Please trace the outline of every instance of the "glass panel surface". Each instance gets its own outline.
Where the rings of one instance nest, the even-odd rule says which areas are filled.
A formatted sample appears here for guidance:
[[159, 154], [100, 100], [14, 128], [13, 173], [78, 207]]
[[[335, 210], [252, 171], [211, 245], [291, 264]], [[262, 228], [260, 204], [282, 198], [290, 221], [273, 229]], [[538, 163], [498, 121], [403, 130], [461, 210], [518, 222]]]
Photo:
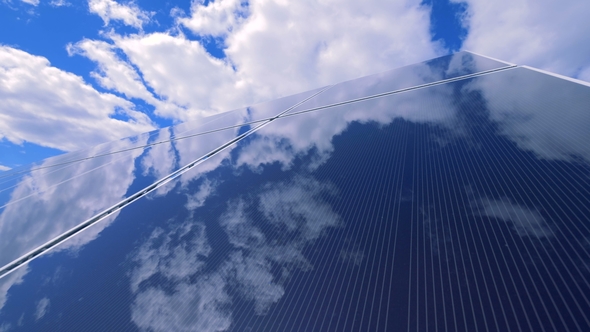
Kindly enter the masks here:
[[307, 99], [319, 93], [322, 89], [313, 90], [293, 95], [216, 115], [153, 131], [111, 142], [104, 143], [92, 148], [74, 152], [50, 158], [43, 161], [43, 167], [48, 168], [54, 166], [59, 166], [69, 163], [74, 163], [99, 156], [107, 155], [135, 148], [142, 148], [149, 144], [165, 143], [170, 140], [184, 139], [209, 133], [218, 130], [241, 126], [248, 123], [255, 123], [274, 116]]
[[121, 210], [118, 214], [0, 280], [3, 303], [0, 322], [20, 330], [188, 330], [283, 331], [530, 330], [589, 330], [590, 249], [588, 245], [590, 208], [590, 151], [588, 142], [590, 88], [524, 69], [518, 68], [479, 77], [276, 120], [181, 176], [177, 181]]
[[419, 86], [440, 81], [497, 69], [510, 67], [511, 65], [464, 51], [458, 53], [395, 69], [382, 73], [340, 83], [335, 85], [324, 92], [292, 110], [290, 113], [326, 106], [347, 101]]
[[[0, 191], [0, 267], [5, 265], [60, 235], [115, 204], [204, 155], [235, 138], [241, 127], [217, 132], [194, 138], [185, 139], [108, 155], [57, 167], [43, 168], [41, 163], [40, 168], [23, 175], [10, 186]], [[170, 136], [170, 132], [160, 131], [160, 136], [156, 139], [167, 140]], [[124, 150], [127, 148], [123, 139], [116, 148]]]

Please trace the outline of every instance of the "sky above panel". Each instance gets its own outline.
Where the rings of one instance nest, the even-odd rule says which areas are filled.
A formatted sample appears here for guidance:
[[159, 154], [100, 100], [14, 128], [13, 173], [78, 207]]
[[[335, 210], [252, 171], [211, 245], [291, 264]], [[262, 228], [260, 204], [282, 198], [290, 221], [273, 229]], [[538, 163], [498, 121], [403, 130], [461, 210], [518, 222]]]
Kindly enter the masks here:
[[590, 24], [584, 14], [590, 12], [590, 2], [581, 1], [515, 0], [488, 1], [478, 0], [450, 1], [446, 0], [356, 1], [349, 0], [301, 1], [291, 2], [276, 0], [157, 1], [151, 0], [124, 1], [106, 0], [2, 0], [0, 6], [0, 172], [54, 155], [85, 148], [107, 141], [186, 121], [196, 121], [205, 116], [422, 61], [461, 50], [468, 50], [518, 64], [528, 65], [590, 82], [590, 44], [586, 37]]

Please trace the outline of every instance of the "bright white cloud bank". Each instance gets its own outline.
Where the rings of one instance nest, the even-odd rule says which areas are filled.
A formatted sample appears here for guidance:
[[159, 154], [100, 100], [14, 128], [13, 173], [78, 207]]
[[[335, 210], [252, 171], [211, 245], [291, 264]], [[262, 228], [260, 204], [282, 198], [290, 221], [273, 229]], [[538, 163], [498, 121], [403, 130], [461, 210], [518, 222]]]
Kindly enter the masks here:
[[[177, 26], [170, 29], [147, 33], [141, 28], [151, 21], [151, 15], [134, 3], [111, 0], [88, 0], [89, 11], [103, 18], [106, 27], [114, 21], [139, 29], [139, 33], [119, 34], [115, 29], [103, 33], [104, 40], [82, 40], [67, 47], [71, 55], [87, 57], [98, 65], [92, 74], [97, 84], [126, 98], [98, 92], [78, 77], [50, 66], [46, 59], [7, 47], [0, 48], [0, 97], [3, 103], [0, 107], [0, 137], [16, 143], [26, 141], [66, 150], [71, 150], [147, 130], [153, 128], [147, 116], [133, 110], [132, 100], [140, 99], [153, 106], [156, 115], [176, 121], [187, 121], [271, 99], [425, 60], [446, 53], [440, 44], [431, 40], [430, 8], [415, 0], [385, 2], [376, 0], [360, 2], [351, 0], [300, 1], [290, 2], [279, 0], [216, 0], [205, 6], [202, 1], [193, 1], [189, 14], [173, 9]], [[573, 0], [561, 2], [522, 0], [510, 1], [454, 0], [468, 4], [464, 22], [468, 31], [463, 48], [519, 64], [529, 65], [590, 81], [590, 45], [586, 37], [590, 22], [584, 15], [590, 11], [590, 2]], [[213, 57], [200, 42], [192, 38], [193, 34], [205, 39], [218, 38], [226, 56], [223, 60]]]
[[463, 48], [522, 65], [528, 65], [553, 72], [590, 81], [590, 45], [588, 41], [590, 2], [575, 0], [557, 1], [545, 0], [538, 1], [528, 0], [508, 0], [496, 1], [474, 0], [459, 0], [468, 5], [468, 12], [464, 22], [469, 32], [464, 43]]
[[[391, 4], [380, 1], [371, 1], [360, 4], [356, 1], [334, 2], [301, 1], [297, 2], [218, 0], [205, 6], [199, 1], [194, 2], [189, 15], [177, 17], [178, 26], [204, 38], [223, 37], [226, 58], [221, 60], [211, 56], [199, 42], [190, 39], [178, 32], [161, 32], [126, 35], [109, 34], [112, 44], [106, 47], [103, 42], [85, 40], [72, 47], [98, 64], [100, 70], [95, 76], [102, 86], [127, 95], [141, 98], [146, 93], [137, 86], [139, 74], [126, 69], [137, 68], [146, 86], [152, 89], [166, 107], [156, 105], [148, 95], [145, 99], [156, 107], [158, 115], [179, 120], [187, 120], [200, 115], [209, 115], [261, 101], [295, 93], [434, 57], [444, 52], [437, 43], [432, 43], [429, 31], [429, 8], [420, 5], [420, 1], [414, 0], [401, 1]], [[117, 49], [126, 55], [128, 63], [119, 58], [97, 55], [96, 47]]]
[[[26, 141], [67, 151], [88, 147], [107, 141], [150, 130], [154, 127], [146, 115], [134, 110], [131, 102], [111, 94], [98, 92], [80, 77], [51, 66], [46, 58], [32, 55], [10, 47], [0, 46], [0, 120], [0, 139], [6, 139], [17, 144]], [[126, 121], [115, 119], [114, 115], [129, 119]]]

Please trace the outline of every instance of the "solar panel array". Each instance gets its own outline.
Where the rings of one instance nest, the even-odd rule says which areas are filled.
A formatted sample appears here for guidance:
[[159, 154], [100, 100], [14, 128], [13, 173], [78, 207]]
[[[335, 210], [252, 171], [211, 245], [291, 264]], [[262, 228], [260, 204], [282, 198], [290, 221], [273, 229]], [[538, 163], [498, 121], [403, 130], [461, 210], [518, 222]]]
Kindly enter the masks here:
[[343, 83], [216, 116], [198, 124], [184, 124], [51, 159], [6, 174], [0, 178], [0, 266], [0, 330], [147, 330], [326, 331], [359, 330], [399, 331], [494, 330], [541, 331], [590, 329], [590, 144], [590, 86], [464, 52], [431, 61]]

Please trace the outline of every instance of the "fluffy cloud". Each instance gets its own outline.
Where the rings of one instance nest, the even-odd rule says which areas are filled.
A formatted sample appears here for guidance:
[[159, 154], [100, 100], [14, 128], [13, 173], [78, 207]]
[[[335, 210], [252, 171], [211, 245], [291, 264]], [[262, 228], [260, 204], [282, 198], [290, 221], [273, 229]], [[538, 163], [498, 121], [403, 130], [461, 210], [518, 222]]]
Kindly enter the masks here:
[[[131, 102], [111, 94], [101, 93], [85, 83], [80, 77], [51, 66], [48, 60], [7, 46], [0, 46], [0, 118], [0, 137], [17, 144], [26, 141], [67, 151], [79, 149], [153, 129], [151, 122], [146, 115], [134, 110]], [[114, 116], [127, 117], [128, 121], [118, 120]]]
[[499, 1], [471, 0], [454, 0], [468, 4], [467, 11], [463, 21], [468, 30], [468, 34], [463, 44], [463, 48], [522, 65], [528, 65], [572, 77], [577, 77], [581, 79], [590, 80], [590, 45], [587, 41], [587, 31], [590, 31], [590, 22], [587, 18], [587, 14], [590, 10], [590, 2], [586, 1], [569, 0], [557, 2], [549, 0], [536, 1], [530, 0], [507, 0]]
[[266, 1], [262, 0], [249, 3], [250, 16], [240, 26], [227, 36], [225, 52], [237, 68], [241, 78], [267, 98], [290, 94], [389, 69], [431, 58], [442, 52], [439, 46], [431, 41], [429, 30], [429, 9], [421, 5], [420, 1], [411, 0], [387, 2], [375, 0], [361, 2], [355, 1]]
[[[138, 250], [133, 258], [136, 266], [131, 275], [131, 289], [136, 295], [132, 308], [132, 321], [143, 329], [157, 331], [173, 330], [178, 331], [220, 331], [229, 328], [231, 321], [231, 316], [226, 308], [230, 303], [230, 298], [225, 289], [226, 282], [219, 273], [209, 274], [205, 277], [197, 279], [196, 283], [191, 283], [191, 278], [205, 267], [205, 260], [212, 251], [207, 239], [205, 224], [186, 221], [179, 224], [173, 224], [166, 230], [159, 228], [155, 229], [147, 240]], [[142, 287], [142, 283], [149, 279], [159, 277], [165, 278], [174, 284], [174, 290], [170, 293], [156, 287]]]
[[195, 115], [210, 115], [235, 108], [253, 101], [239, 81], [230, 64], [210, 56], [202, 45], [198, 42], [187, 39], [181, 35], [175, 36], [165, 33], [154, 33], [149, 35], [113, 36], [115, 45], [121, 49], [135, 66], [140, 70], [146, 83], [160, 96], [170, 102], [183, 107], [187, 110], [175, 113], [162, 114], [171, 118], [186, 120]]
[[[100, 211], [118, 202], [123, 198], [134, 179], [133, 173], [135, 166], [134, 161], [144, 150], [140, 149], [131, 151], [123, 156], [116, 154], [90, 160], [86, 162], [73, 164], [58, 170], [37, 169], [24, 176], [11, 193], [11, 201], [0, 208], [0, 265], [3, 266], [39, 246], [71, 229]], [[103, 229], [109, 225], [119, 213], [115, 213], [81, 233], [56, 247], [54, 251], [67, 249], [74, 250], [95, 239]], [[0, 303], [6, 298], [6, 293], [12, 284], [17, 284], [28, 270], [22, 267], [2, 279], [4, 283], [0, 283]], [[133, 142], [121, 140], [115, 148], [122, 149]]]
[[[309, 177], [298, 177], [290, 181], [262, 185], [258, 196], [239, 197], [228, 202], [226, 211], [219, 216], [219, 225], [227, 234], [230, 250], [213, 253], [208, 241], [205, 224], [190, 219], [180, 223], [168, 222], [165, 229], [157, 228], [132, 257], [135, 265], [131, 275], [131, 288], [136, 296], [131, 308], [133, 323], [145, 330], [218, 331], [229, 329], [233, 320], [232, 303], [239, 298], [252, 303], [257, 314], [265, 314], [271, 306], [285, 295], [284, 283], [293, 270], [307, 271], [312, 267], [302, 253], [304, 245], [314, 243], [323, 231], [338, 224], [341, 219], [321, 197], [335, 194], [331, 186]], [[288, 232], [282, 236], [280, 241], [264, 236], [269, 227], [288, 227]], [[261, 219], [252, 217], [251, 210], [258, 210], [258, 216], [264, 216], [263, 222], [267, 227], [260, 228]], [[277, 207], [276, 202], [284, 202], [289, 206]], [[318, 210], [314, 213], [308, 208], [309, 204]], [[280, 213], [284, 214], [279, 221], [274, 220]], [[157, 285], [167, 284], [166, 291]], [[275, 271], [275, 266], [281, 266], [280, 272]], [[214, 264], [208, 265], [209, 256]]]
[[[386, 4], [376, 0], [360, 4], [354, 1], [339, 2], [329, 1], [325, 2], [301, 1], [293, 3], [263, 0], [247, 2], [236, 0], [218, 0], [205, 5], [198, 1], [193, 2], [189, 16], [177, 17], [177, 24], [203, 38], [222, 37], [226, 59], [220, 60], [210, 55], [200, 42], [188, 39], [178, 28], [171, 31], [125, 35], [109, 33], [112, 45], [89, 41], [76, 44], [81, 54], [99, 63], [99, 71], [95, 75], [102, 85], [130, 96], [145, 97], [151, 103], [133, 68], [137, 68], [144, 83], [166, 102], [181, 107], [175, 111], [160, 112], [162, 116], [185, 121], [196, 115], [209, 115], [352, 78], [431, 58], [444, 52], [438, 43], [432, 43], [429, 31], [429, 9], [416, 0], [409, 0]], [[126, 56], [127, 64], [95, 48], [123, 51]], [[337, 16], [333, 8], [339, 8]]]
[[94, 13], [100, 16], [107, 26], [111, 20], [116, 20], [121, 21], [128, 26], [132, 26], [138, 29], [141, 29], [143, 25], [149, 21], [150, 14], [140, 9], [139, 7], [132, 3], [128, 3], [127, 5], [123, 5], [113, 0], [90, 0], [88, 4], [89, 6], [90, 12]]
[[106, 42], [85, 39], [77, 43], [68, 45], [67, 50], [70, 55], [78, 54], [86, 57], [98, 64], [98, 70], [91, 73], [91, 76], [104, 88], [119, 92], [123, 94], [128, 98], [134, 98], [141, 99], [155, 107], [156, 114], [165, 117], [170, 117], [174, 118], [179, 116], [183, 110], [174, 104], [161, 100], [149, 92], [141, 77], [131, 65], [120, 58], [116, 53], [115, 46]]
[[190, 17], [180, 18], [179, 22], [194, 32], [202, 35], [219, 36], [223, 36], [228, 34], [236, 27], [240, 25], [248, 14], [247, 2], [242, 0], [220, 0], [209, 3], [206, 7], [201, 1], [195, 1], [192, 3], [191, 10], [192, 15]]

